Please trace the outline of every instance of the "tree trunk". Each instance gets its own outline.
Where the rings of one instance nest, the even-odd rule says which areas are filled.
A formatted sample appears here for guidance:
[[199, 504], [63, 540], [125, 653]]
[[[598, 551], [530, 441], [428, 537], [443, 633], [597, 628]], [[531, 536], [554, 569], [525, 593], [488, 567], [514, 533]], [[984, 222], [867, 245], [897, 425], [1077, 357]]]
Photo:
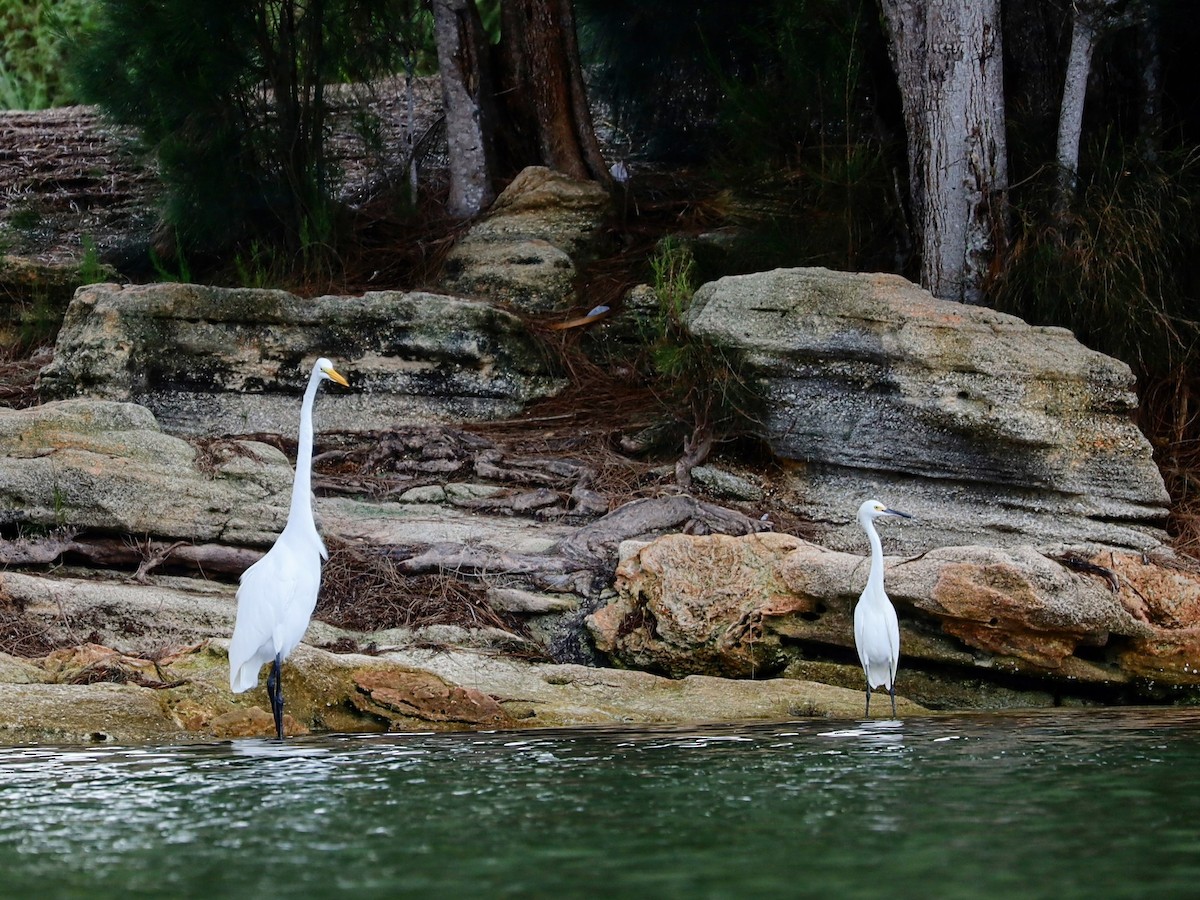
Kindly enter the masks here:
[[[1056, 160], [1059, 170], [1059, 192], [1056, 211], [1060, 216], [1065, 213], [1074, 197], [1078, 176], [1082, 123], [1088, 82], [1096, 42], [1102, 34], [1133, 24], [1144, 25], [1151, 6], [1139, 0], [1073, 0], [1073, 28], [1060, 112]], [[1158, 78], [1152, 62], [1144, 71], [1147, 90], [1147, 100], [1151, 102], [1151, 82]]]
[[493, 177], [495, 168], [491, 140], [491, 92], [482, 24], [473, 0], [433, 0], [435, 36], [445, 109], [450, 175], [449, 214], [459, 218], [467, 218], [483, 211], [494, 199]]
[[529, 164], [541, 164], [581, 180], [591, 179], [607, 184], [610, 178], [595, 133], [582, 76], [571, 0], [505, 0], [501, 7], [500, 93], [511, 129], [507, 137], [508, 164], [514, 172]]
[[921, 232], [922, 256], [921, 281], [937, 297], [971, 303], [983, 302], [983, 284], [1005, 235], [1007, 174], [1001, 36], [998, 0], [879, 0], [889, 29], [891, 55], [900, 87], [907, 130], [911, 196], [914, 218]]
[[1056, 155], [1059, 177], [1058, 199], [1056, 213], [1061, 216], [1066, 212], [1074, 195], [1078, 176], [1079, 152], [1087, 87], [1097, 32], [1089, 16], [1077, 14], [1074, 19], [1071, 42], [1067, 63], [1059, 121]]
[[1142, 157], [1146, 162], [1153, 162], [1157, 157], [1162, 128], [1162, 103], [1163, 61], [1159, 38], [1159, 11], [1157, 6], [1147, 5], [1144, 18], [1138, 23], [1139, 33], [1138, 50], [1142, 79], [1143, 100], [1139, 125]]

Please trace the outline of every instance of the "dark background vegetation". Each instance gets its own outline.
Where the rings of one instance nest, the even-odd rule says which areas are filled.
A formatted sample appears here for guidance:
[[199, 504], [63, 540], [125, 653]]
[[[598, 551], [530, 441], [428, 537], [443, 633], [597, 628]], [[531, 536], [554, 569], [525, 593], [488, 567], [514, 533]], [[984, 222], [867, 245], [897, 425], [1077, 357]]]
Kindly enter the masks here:
[[[328, 152], [330, 86], [433, 73], [435, 59], [429, 13], [420, 0], [252, 0], [234, 5], [211, 0], [0, 0], [0, 104], [17, 109], [86, 101], [138, 130], [167, 188], [156, 268], [191, 266], [193, 276], [246, 281], [246, 259], [285, 286], [353, 284], [356, 268], [382, 268], [369, 254], [394, 254], [406, 236], [453, 231], [438, 209], [445, 181], [428, 165], [415, 197], [400, 178], [395, 189], [358, 208], [338, 198], [338, 171]], [[917, 275], [916, 241], [907, 212], [903, 115], [878, 8], [872, 0], [691, 0], [575, 0], [581, 54], [608, 159], [628, 161], [635, 175], [620, 224], [623, 268], [609, 269], [614, 286], [653, 278], [656, 238], [734, 225], [740, 229], [736, 252], [696, 259], [688, 274], [696, 283], [729, 272], [802, 265]], [[1012, 232], [987, 289], [988, 303], [1038, 324], [1066, 325], [1088, 345], [1126, 360], [1139, 378], [1141, 418], [1175, 502], [1171, 527], [1194, 553], [1200, 546], [1200, 329], [1200, 52], [1200, 7], [1192, 0], [1135, 1], [1148, 25], [1115, 28], [1098, 45], [1089, 86], [1077, 194], [1069, 209], [1055, 208], [1054, 146], [1071, 25], [1071, 0], [1005, 0], [1003, 8]], [[1149, 113], [1145, 88], [1148, 34], [1161, 70], [1161, 92]], [[415, 284], [426, 276], [428, 259], [404, 269], [392, 260], [384, 269]], [[478, 0], [483, 21], [495, 41], [500, 0]], [[366, 142], [381, 140], [365, 107], [351, 117]]]

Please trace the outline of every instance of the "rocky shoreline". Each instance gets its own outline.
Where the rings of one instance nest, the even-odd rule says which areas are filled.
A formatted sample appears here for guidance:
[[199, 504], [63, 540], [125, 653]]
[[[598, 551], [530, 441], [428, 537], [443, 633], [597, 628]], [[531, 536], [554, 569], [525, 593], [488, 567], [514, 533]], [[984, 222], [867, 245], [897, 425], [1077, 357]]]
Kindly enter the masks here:
[[[284, 292], [170, 284], [81, 286], [67, 308], [53, 357], [39, 372], [40, 405], [0, 411], [0, 564], [0, 740], [65, 742], [224, 739], [273, 731], [263, 690], [229, 694], [225, 656], [238, 574], [269, 546], [286, 517], [299, 380], [314, 355], [332, 356], [351, 384], [317, 404], [316, 516], [334, 552], [311, 631], [284, 671], [289, 733], [648, 724], [861, 715], [862, 694], [849, 617], [867, 572], [853, 512], [864, 497], [877, 495], [917, 517], [884, 533], [887, 584], [902, 624], [901, 713], [1082, 704], [1191, 701], [1200, 685], [1200, 566], [1171, 552], [1162, 529], [1168, 499], [1147, 443], [1128, 416], [1137, 401], [1127, 366], [1080, 346], [1068, 332], [938, 300], [900, 278], [797, 268], [721, 279], [698, 290], [686, 327], [763, 398], [756, 458], [708, 448], [700, 431], [665, 454], [650, 449], [664, 414], [630, 369], [591, 384], [570, 378], [546, 341], [557, 323], [576, 322], [588, 299], [576, 275], [581, 262], [604, 251], [607, 196], [543, 170], [530, 170], [458, 244], [436, 290], [303, 299]], [[654, 323], [645, 285], [588, 329], [583, 347], [604, 361]]]

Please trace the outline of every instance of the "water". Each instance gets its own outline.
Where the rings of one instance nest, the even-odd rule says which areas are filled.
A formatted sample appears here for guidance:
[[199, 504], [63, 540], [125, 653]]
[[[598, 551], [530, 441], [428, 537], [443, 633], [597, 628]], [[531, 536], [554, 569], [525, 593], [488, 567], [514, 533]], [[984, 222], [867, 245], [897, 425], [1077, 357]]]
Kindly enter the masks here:
[[765, 726], [346, 737], [132, 749], [0, 748], [0, 897], [365, 897], [532, 898], [1173, 897], [1194, 896], [1200, 881], [1200, 711], [1129, 710], [859, 723], [800, 722]]

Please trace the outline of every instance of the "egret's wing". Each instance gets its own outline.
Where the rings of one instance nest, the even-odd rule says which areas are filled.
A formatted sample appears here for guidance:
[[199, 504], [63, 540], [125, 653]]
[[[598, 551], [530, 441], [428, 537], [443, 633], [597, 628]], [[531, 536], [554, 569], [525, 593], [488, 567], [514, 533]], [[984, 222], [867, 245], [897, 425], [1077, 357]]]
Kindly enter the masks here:
[[866, 603], [861, 598], [854, 609], [854, 633], [855, 645], [864, 673], [869, 676], [869, 661], [867, 652]]
[[262, 665], [274, 659], [277, 652], [285, 658], [299, 641], [307, 627], [315, 602], [320, 576], [319, 556], [308, 560], [281, 537], [268, 553], [243, 573], [237, 595], [238, 605], [236, 622], [229, 650], [231, 691], [238, 693], [256, 686]]
[[877, 597], [860, 600], [855, 608], [854, 623], [856, 649], [870, 688], [883, 687], [891, 690], [898, 664], [899, 646], [898, 626], [894, 609], [885, 594], [882, 604]]
[[888, 684], [889, 690], [894, 683], [898, 668], [900, 645], [898, 619], [893, 605], [888, 601], [886, 608], [887, 617], [886, 621], [890, 663], [889, 670], [890, 676]]

